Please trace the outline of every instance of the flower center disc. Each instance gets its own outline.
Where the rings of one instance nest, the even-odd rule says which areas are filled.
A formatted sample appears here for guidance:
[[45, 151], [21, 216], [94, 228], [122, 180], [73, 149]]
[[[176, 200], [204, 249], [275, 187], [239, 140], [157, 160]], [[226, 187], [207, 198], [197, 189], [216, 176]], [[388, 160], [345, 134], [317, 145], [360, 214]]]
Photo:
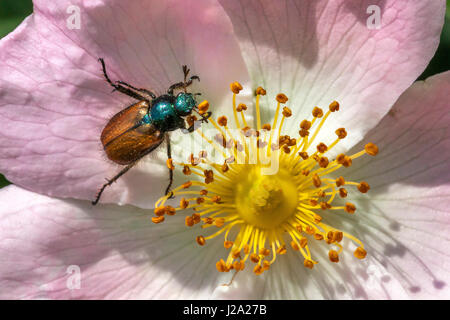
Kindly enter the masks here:
[[297, 193], [296, 186], [292, 181], [292, 177], [287, 170], [281, 168], [276, 175], [261, 175], [261, 167], [257, 166], [246, 166], [241, 172], [248, 172], [247, 176], [236, 184], [235, 200], [237, 209], [243, 220], [250, 224], [263, 229], [272, 229], [277, 227], [294, 213], [297, 205]]

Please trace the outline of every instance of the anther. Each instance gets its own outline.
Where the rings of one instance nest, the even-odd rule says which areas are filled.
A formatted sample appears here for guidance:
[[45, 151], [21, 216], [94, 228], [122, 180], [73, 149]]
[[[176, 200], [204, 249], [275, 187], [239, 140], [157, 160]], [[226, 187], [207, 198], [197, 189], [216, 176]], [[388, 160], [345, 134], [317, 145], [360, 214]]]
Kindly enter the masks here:
[[209, 102], [206, 100], [204, 100], [204, 101], [200, 103], [197, 107], [198, 107], [199, 113], [200, 114], [202, 115], [208, 111], [209, 107]]
[[228, 249], [232, 247], [233, 245], [233, 241], [224, 241], [224, 248]]
[[333, 101], [329, 106], [329, 110], [332, 112], [339, 111], [339, 103], [337, 101]]
[[247, 106], [243, 103], [241, 103], [236, 107], [236, 110], [237, 112], [241, 112], [247, 110]]
[[228, 271], [225, 263], [223, 259], [222, 259], [216, 263], [216, 267], [219, 272], [224, 272]]
[[307, 268], [312, 269], [314, 267], [314, 263], [310, 260], [309, 259], [305, 259], [304, 262], [304, 266]]
[[347, 202], [349, 203], [346, 203], [345, 207], [345, 211], [346, 211], [351, 214], [355, 213], [356, 209], [356, 206], [354, 204]]
[[315, 187], [318, 188], [321, 186], [321, 180], [319, 176], [315, 173], [314, 173], [312, 177], [312, 180]]
[[233, 264], [233, 269], [237, 270], [235, 271], [243, 270], [243, 263], [245, 262], [239, 261], [234, 261]]
[[189, 201], [188, 201], [184, 198], [183, 197], [180, 201], [180, 208], [182, 209], [186, 209], [188, 207], [189, 203]]
[[255, 263], [258, 263], [260, 259], [258, 255], [254, 253], [253, 252], [250, 256], [250, 260]]
[[205, 245], [206, 240], [205, 239], [203, 236], [197, 236], [196, 238], [196, 242], [201, 246]]
[[192, 174], [191, 173], [191, 171], [189, 167], [189, 166], [185, 165], [183, 168], [183, 174], [188, 175]]
[[205, 202], [205, 199], [203, 197], [200, 197], [196, 198], [196, 200], [197, 204], [201, 204]]
[[373, 156], [377, 155], [379, 150], [378, 149], [377, 145], [376, 145], [373, 143], [369, 143], [365, 145], [365, 149], [366, 153], [372, 156]]
[[357, 187], [358, 189], [361, 193], [367, 193], [370, 189], [370, 187], [368, 183], [364, 181], [360, 182], [362, 183], [359, 183]]
[[322, 210], [330, 209], [331, 207], [331, 205], [327, 202], [322, 202], [321, 201], [320, 206]]
[[265, 141], [261, 141], [259, 138], [257, 141], [257, 147], [260, 148], [264, 148], [269, 144]]
[[331, 262], [335, 262], [335, 263], [339, 262], [339, 257], [338, 252], [334, 250], [330, 250], [329, 253], [329, 258]]
[[243, 89], [242, 85], [238, 82], [234, 82], [230, 84], [230, 88], [233, 93], [235, 94], [239, 94], [239, 92]]
[[289, 107], [284, 107], [282, 112], [283, 116], [287, 118], [292, 116], [292, 112], [291, 109], [287, 108]]
[[324, 198], [326, 195], [326, 194], [323, 190], [319, 190], [317, 194], [318, 197], [320, 197]]
[[271, 125], [269, 124], [264, 124], [263, 126], [262, 124], [262, 129], [269, 131], [271, 130]]
[[222, 172], [224, 173], [228, 171], [229, 169], [229, 168], [226, 162], [224, 162], [224, 163], [221, 167]]
[[339, 139], [343, 139], [347, 136], [347, 132], [346, 132], [345, 128], [340, 128], [335, 131], [335, 132]]
[[321, 108], [315, 107], [314, 108], [312, 112], [312, 115], [316, 118], [321, 118], [323, 115], [323, 110]]
[[358, 247], [354, 252], [354, 256], [359, 259], [363, 259], [365, 258], [367, 254], [366, 250], [360, 247]]
[[163, 217], [165, 216], [160, 216], [158, 217], [152, 217], [151, 219], [153, 223], [157, 224], [163, 222], [165, 218]]
[[201, 220], [201, 216], [199, 214], [195, 213], [191, 215], [193, 216], [192, 217], [194, 224], [198, 224]]
[[308, 159], [309, 156], [307, 152], [300, 152], [298, 153], [300, 157], [304, 160]]
[[339, 164], [343, 164], [343, 161], [344, 163], [346, 157], [345, 154], [339, 154], [336, 158], [336, 162]]
[[304, 129], [300, 129], [302, 130], [299, 130], [299, 133], [300, 137], [305, 138], [303, 137], [309, 136], [309, 131]]
[[337, 242], [341, 242], [343, 238], [343, 232], [339, 231], [335, 231], [333, 234], [333, 240]]
[[352, 164], [352, 160], [349, 156], [345, 156], [344, 160], [342, 161], [342, 165], [345, 167], [350, 167]]
[[294, 138], [291, 139], [290, 138], [288, 142], [287, 140], [287, 145], [290, 146], [295, 146], [297, 143], [296, 139]]
[[164, 207], [157, 207], [159, 208], [155, 208], [154, 212], [156, 216], [163, 216], [166, 212], [166, 208]]
[[270, 250], [266, 248], [260, 248], [259, 250], [259, 254], [264, 256], [268, 256], [270, 254]]
[[192, 217], [191, 216], [187, 216], [185, 219], [185, 225], [189, 227], [192, 227], [194, 225], [194, 221]]
[[214, 175], [213, 170], [204, 170], [205, 182], [207, 184], [212, 183], [214, 180]]
[[165, 207], [165, 213], [170, 216], [171, 216], [175, 215], [176, 211], [174, 207], [168, 205], [168, 206]]
[[191, 164], [191, 165], [195, 166], [199, 164], [200, 162], [200, 161], [197, 157], [196, 159], [192, 153], [189, 158], [190, 159], [188, 159]]
[[168, 158], [166, 161], [166, 164], [169, 170], [174, 170], [175, 168], [173, 164], [173, 160], [172, 158]]
[[202, 219], [205, 224], [212, 225], [212, 224], [214, 221], [214, 219], [210, 217], [207, 217]]
[[311, 123], [311, 122], [307, 120], [303, 120], [302, 122], [301, 120], [300, 127], [301, 129], [308, 130], [310, 129], [312, 124]]
[[285, 246], [284, 245], [282, 246], [278, 248], [277, 247], [276, 253], [280, 255], [283, 255], [287, 253], [287, 250]]
[[192, 186], [192, 182], [190, 181], [185, 182], [183, 185], [182, 183], [182, 188], [185, 189], [190, 188], [188, 187]]
[[276, 100], [280, 103], [286, 103], [288, 101], [288, 97], [284, 94], [283, 93], [279, 93], [278, 95], [277, 93]]
[[316, 214], [314, 214], [314, 222], [316, 223], [320, 223], [322, 221], [322, 217], [320, 215]]
[[200, 195], [203, 195], [204, 196], [208, 194], [208, 191], [206, 189], [202, 189], [201, 191], [200, 189]]
[[345, 180], [341, 175], [340, 177], [336, 179], [336, 186], [338, 187], [342, 187], [340, 186], [345, 185]]
[[206, 159], [207, 157], [207, 151], [203, 150], [199, 152], [199, 158], [203, 158]]
[[225, 159], [225, 163], [229, 164], [234, 163], [235, 159], [234, 156], [230, 156], [229, 158]]
[[290, 244], [292, 248], [294, 251], [298, 251], [300, 250], [299, 246], [296, 242], [292, 240]]
[[305, 248], [308, 242], [307, 238], [306, 237], [302, 237], [304, 238], [300, 239], [300, 246], [301, 248]]
[[221, 197], [218, 195], [216, 195], [212, 197], [211, 200], [213, 203], [219, 203], [221, 201]]
[[219, 125], [224, 127], [227, 126], [227, 117], [225, 116], [220, 116], [217, 120], [217, 122]]
[[289, 154], [291, 150], [290, 149], [287, 145], [284, 145], [283, 147], [283, 151], [287, 154]]
[[343, 198], [347, 197], [348, 193], [346, 189], [344, 188], [340, 188], [339, 190], [339, 194], [341, 198]]
[[319, 166], [323, 168], [326, 168], [328, 166], [329, 162], [329, 161], [327, 157], [320, 157], [318, 161]]
[[220, 228], [221, 227], [225, 224], [225, 219], [223, 218], [218, 218], [214, 220], [214, 222], [215, 226]]
[[311, 235], [313, 235], [315, 232], [313, 227], [312, 229], [312, 227], [308, 225], [307, 227], [306, 225], [305, 232]]
[[322, 234], [318, 233], [315, 233], [314, 236], [315, 239], [319, 241], [322, 240], [324, 239], [322, 238], [324, 238]]
[[266, 90], [261, 87], [258, 87], [255, 91], [256, 95], [262, 95], [262, 96], [266, 95]]
[[262, 268], [260, 265], [256, 265], [254, 268], [253, 272], [257, 275], [258, 275], [262, 274], [264, 270]]

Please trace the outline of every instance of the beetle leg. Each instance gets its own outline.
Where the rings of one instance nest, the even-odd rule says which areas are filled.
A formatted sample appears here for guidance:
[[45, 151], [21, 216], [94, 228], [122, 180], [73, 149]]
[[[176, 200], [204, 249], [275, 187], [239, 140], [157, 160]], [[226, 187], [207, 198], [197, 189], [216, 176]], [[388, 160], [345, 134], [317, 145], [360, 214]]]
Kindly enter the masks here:
[[129, 96], [134, 98], [140, 101], [144, 100], [148, 100], [143, 96], [119, 84], [116, 84], [111, 81], [106, 71], [105, 61], [101, 58], [99, 58], [99, 60], [102, 65], [103, 74], [106, 80], [114, 89], [113, 91], [117, 90], [118, 91]]
[[152, 99], [156, 99], [156, 95], [152, 92], [146, 89], [142, 88], [137, 88], [123, 81], [117, 81], [115, 82], [121, 85], [126, 86], [136, 91], [144, 93], [150, 96]]
[[183, 88], [185, 87], [185, 83], [183, 82], [178, 82], [180, 83], [176, 83], [170, 86], [167, 92], [168, 92], [169, 95], [173, 95], [173, 91], [176, 89]]
[[167, 92], [169, 93], [167, 94], [173, 95], [173, 91], [176, 89], [178, 89], [183, 88], [186, 93], [186, 88], [190, 86], [192, 84], [193, 80], [197, 80], [200, 81], [200, 79], [198, 75], [191, 76], [189, 80], [187, 80], [188, 75], [190, 71], [190, 69], [188, 69], [186, 65], [183, 65], [182, 68], [184, 76], [184, 81], [182, 82], [176, 83], [170, 86]]
[[96, 205], [100, 199], [101, 196], [106, 187], [110, 186], [110, 185], [116, 181], [136, 164], [145, 156], [152, 152], [154, 150], [161, 144], [162, 140], [161, 138], [161, 142], [155, 145], [137, 158], [135, 161], [129, 164], [125, 167], [117, 174], [111, 179], [109, 181], [107, 178], [107, 183], [104, 184], [100, 189], [94, 201], [92, 201], [92, 205]]
[[[173, 182], [173, 170], [169, 169], [169, 184], [166, 189], [165, 194], [166, 195], [168, 195], [170, 193], [169, 199], [173, 198], [173, 192], [169, 190]], [[168, 159], [170, 159], [172, 158], [171, 153], [171, 149], [170, 138], [168, 134], [166, 134], [167, 149], [167, 153]]]
[[110, 186], [113, 183], [118, 179], [130, 169], [139, 161], [137, 159], [136, 161], [128, 165], [124, 168], [115, 176], [110, 180], [107, 179], [108, 182], [103, 185], [99, 191], [94, 201], [92, 201], [92, 205], [96, 205], [98, 202], [102, 194], [106, 187]]
[[212, 112], [209, 111], [205, 114], [207, 115], [201, 114], [196, 110], [194, 108], [195, 112], [196, 112], [200, 115], [202, 119], [200, 121], [203, 123], [204, 122], [208, 123], [208, 120], [206, 119], [210, 118], [211, 114], [212, 116]]

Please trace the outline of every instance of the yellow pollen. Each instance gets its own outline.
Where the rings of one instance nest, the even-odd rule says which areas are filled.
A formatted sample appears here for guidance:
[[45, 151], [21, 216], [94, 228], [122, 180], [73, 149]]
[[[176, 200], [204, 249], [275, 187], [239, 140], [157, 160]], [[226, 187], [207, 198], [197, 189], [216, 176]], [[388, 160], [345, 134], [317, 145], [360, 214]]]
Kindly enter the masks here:
[[[217, 164], [208, 157], [212, 152], [200, 151], [197, 159], [192, 153], [185, 163], [176, 163], [183, 173], [195, 178], [174, 188], [171, 193], [159, 199], [155, 205], [153, 223], [161, 223], [169, 216], [186, 212], [185, 226], [202, 231], [195, 239], [200, 246], [206, 246], [215, 238], [221, 238], [225, 256], [215, 264], [218, 272], [243, 271], [246, 261], [256, 264], [251, 267], [256, 275], [271, 271], [271, 265], [290, 250], [303, 257], [304, 267], [312, 269], [317, 262], [310, 246], [315, 240], [320, 247], [328, 246], [328, 257], [331, 262], [338, 263], [341, 255], [345, 255], [345, 242], [354, 242], [358, 248], [352, 254], [358, 259], [366, 258], [367, 253], [362, 242], [355, 237], [330, 225], [333, 216], [343, 212], [355, 214], [357, 205], [343, 200], [349, 192], [358, 191], [365, 194], [371, 189], [367, 182], [346, 181], [344, 177], [347, 170], [357, 158], [366, 154], [373, 156], [378, 153], [378, 147], [370, 142], [359, 152], [351, 155], [341, 154], [333, 158], [329, 153], [347, 134], [346, 128], [332, 128], [331, 138], [316, 142], [319, 131], [326, 127], [325, 121], [342, 107], [335, 101], [330, 102], [327, 113], [317, 106], [312, 109], [312, 117], [300, 121], [300, 130], [295, 137], [283, 133], [283, 129], [295, 112], [288, 106], [280, 106], [290, 101], [285, 94], [279, 93], [276, 97], [275, 115], [271, 123], [261, 124], [260, 107], [260, 97], [267, 94], [261, 86], [255, 90], [254, 104], [256, 117], [253, 126], [246, 115], [247, 105], [237, 102], [238, 94], [244, 88], [236, 81], [229, 85], [233, 95], [232, 104], [233, 116], [230, 120], [226, 116], [211, 117], [208, 122], [217, 132], [208, 137], [200, 130], [196, 131], [209, 146], [224, 157]], [[172, 196], [180, 199], [176, 208], [165, 204], [173, 201]], [[208, 110], [210, 104], [206, 101], [199, 105], [199, 110]], [[172, 169], [176, 168], [170, 158], [166, 165]], [[195, 121], [193, 117], [185, 121]], [[338, 169], [342, 176], [336, 174]]]
[[196, 242], [201, 246], [205, 245], [206, 242], [204, 237], [202, 236], [197, 236], [196, 238]]
[[222, 116], [218, 118], [217, 121], [217, 122], [219, 125], [224, 127], [227, 126], [227, 117], [223, 116]]
[[313, 117], [317, 118], [321, 118], [323, 115], [323, 110], [321, 108], [315, 107], [312, 112]]
[[357, 186], [358, 190], [362, 193], [367, 193], [370, 189], [370, 187], [368, 183], [363, 181], [364, 182], [362, 182]]
[[175, 168], [173, 164], [173, 162], [172, 158], [168, 158], [166, 162], [167, 166], [170, 170], [174, 170]]
[[165, 218], [163, 217], [165, 216], [160, 216], [158, 217], [152, 217], [151, 219], [153, 223], [157, 224], [163, 222]]
[[276, 97], [276, 100], [280, 103], [286, 103], [288, 101], [288, 97], [284, 94], [283, 93], [279, 93]]
[[233, 93], [235, 94], [239, 94], [239, 92], [243, 89], [242, 85], [238, 82], [234, 82], [230, 84], [230, 88]]
[[191, 171], [189, 167], [189, 166], [185, 165], [183, 168], [183, 174], [188, 175], [192, 174], [191, 173]]
[[371, 143], [369, 143], [365, 145], [365, 149], [366, 153], [372, 156], [374, 156], [378, 154], [378, 148], [375, 144]]
[[255, 91], [256, 95], [262, 95], [262, 96], [266, 95], [266, 89], [265, 91], [262, 87], [258, 87]]
[[199, 111], [199, 115], [200, 113], [201, 115], [207, 112], [209, 108], [209, 102], [206, 100], [205, 100], [202, 102], [197, 106]]
[[334, 112], [339, 110], [339, 103], [337, 101], [333, 101], [329, 106], [329, 110], [332, 112]]

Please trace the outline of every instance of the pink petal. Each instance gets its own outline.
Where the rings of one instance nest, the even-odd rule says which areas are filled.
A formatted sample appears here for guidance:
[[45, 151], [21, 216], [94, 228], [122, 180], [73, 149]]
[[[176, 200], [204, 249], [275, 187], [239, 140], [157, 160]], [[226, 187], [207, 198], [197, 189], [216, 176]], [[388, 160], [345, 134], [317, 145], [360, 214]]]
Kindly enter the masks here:
[[[293, 127], [292, 131], [297, 133], [299, 120], [311, 116], [311, 109], [317, 105], [327, 110], [329, 103], [336, 99], [341, 105], [341, 111], [331, 116], [327, 123], [328, 130], [321, 130], [317, 140], [331, 143], [336, 129], [343, 126], [350, 128], [348, 137], [340, 146], [349, 148], [358, 142], [388, 111], [403, 91], [407, 89], [425, 68], [437, 48], [445, 14], [445, 1], [428, 0], [424, 1], [403, 1], [389, 0], [383, 1], [359, 0], [277, 1], [263, 0], [238, 1], [220, 0], [230, 17], [255, 87], [261, 85], [267, 89], [266, 111], [262, 114], [266, 121], [273, 117], [275, 105], [274, 96], [283, 91], [290, 99], [286, 104], [293, 109], [295, 121], [289, 121]], [[377, 3], [380, 10], [380, 29], [368, 29], [367, 22], [373, 13], [367, 14], [368, 7]]]
[[[373, 256], [386, 264], [389, 272], [395, 275], [400, 274], [404, 284], [414, 297], [450, 298], [450, 256], [448, 249], [450, 242], [450, 172], [449, 168], [450, 152], [450, 70], [415, 84], [401, 96], [398, 102], [377, 127], [370, 131], [364, 140], [377, 143], [381, 152], [373, 159], [354, 160], [355, 165], [352, 169], [350, 178], [355, 181], [366, 180], [371, 186], [369, 198], [362, 196], [357, 198], [368, 213], [366, 217], [372, 245], [377, 251]], [[400, 273], [393, 269], [396, 265], [401, 267]], [[363, 146], [355, 146], [354, 152]]]
[[[226, 282], [215, 269], [215, 263], [223, 245], [220, 241], [211, 243], [208, 250], [197, 245], [192, 229], [184, 227], [184, 216], [172, 216], [162, 224], [156, 225], [150, 221], [151, 211], [138, 209], [130, 206], [121, 207], [112, 205], [93, 207], [85, 201], [64, 201], [33, 193], [14, 186], [10, 186], [0, 191], [0, 201], [9, 205], [0, 207], [0, 252], [2, 259], [0, 266], [0, 299], [32, 299], [39, 298], [62, 299], [184, 299], [209, 298], [214, 287]], [[78, 290], [74, 272], [79, 267], [81, 277]]]
[[[213, 1], [134, 1], [125, 5], [122, 1], [35, 1], [35, 13], [24, 21], [16, 30], [0, 41], [0, 120], [3, 124], [0, 129], [0, 170], [13, 183], [36, 192], [61, 197], [70, 197], [93, 200], [99, 188], [107, 178], [111, 178], [122, 168], [106, 159], [99, 137], [104, 126], [111, 116], [135, 101], [117, 92], [113, 93], [103, 77], [98, 58], [104, 57], [112, 80], [120, 80], [161, 93], [165, 92], [169, 85], [182, 80], [181, 64], [186, 64], [201, 77], [201, 83], [192, 89], [205, 93], [202, 97], [210, 100], [212, 110], [220, 108], [223, 95], [228, 94], [228, 83], [240, 78], [245, 79], [247, 74], [231, 25], [222, 8]], [[105, 192], [103, 202], [131, 203], [144, 207], [152, 207], [155, 199], [161, 195], [168, 182], [165, 148], [161, 146], [159, 156], [144, 161]], [[74, 5], [79, 6], [81, 17], [80, 29], [69, 29], [66, 22], [73, 13], [65, 10]]]

